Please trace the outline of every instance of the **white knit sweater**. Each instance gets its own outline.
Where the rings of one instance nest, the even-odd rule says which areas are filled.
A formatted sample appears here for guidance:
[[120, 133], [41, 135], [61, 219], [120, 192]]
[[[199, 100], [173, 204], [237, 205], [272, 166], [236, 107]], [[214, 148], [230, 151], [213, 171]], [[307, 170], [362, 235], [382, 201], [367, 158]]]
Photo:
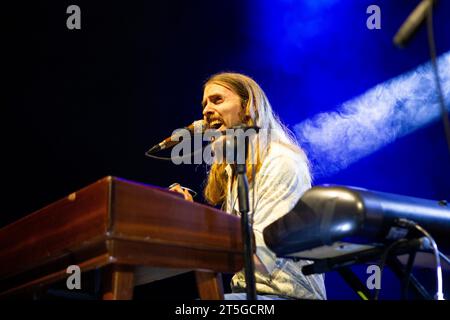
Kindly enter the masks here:
[[[311, 180], [305, 155], [297, 152], [281, 144], [272, 143], [269, 150], [255, 179], [255, 186], [252, 182], [249, 187], [250, 215], [254, 212], [253, 219], [253, 228], [256, 245], [256, 254], [269, 272], [265, 274], [257, 271], [255, 275], [256, 279], [256, 287], [258, 294], [273, 294], [300, 299], [326, 299], [326, 295], [323, 275], [317, 275], [305, 276], [301, 271], [301, 267], [310, 262], [303, 260], [296, 262], [289, 259], [276, 258], [275, 254], [266, 246], [263, 237], [264, 228], [290, 211], [296, 204], [304, 192], [311, 187]], [[228, 193], [225, 210], [230, 213], [239, 215], [239, 206], [237, 198], [237, 182], [231, 183], [232, 170], [228, 165], [227, 172], [229, 177], [228, 182]], [[233, 292], [241, 292], [245, 290], [245, 280], [243, 270], [234, 275], [231, 285]]]

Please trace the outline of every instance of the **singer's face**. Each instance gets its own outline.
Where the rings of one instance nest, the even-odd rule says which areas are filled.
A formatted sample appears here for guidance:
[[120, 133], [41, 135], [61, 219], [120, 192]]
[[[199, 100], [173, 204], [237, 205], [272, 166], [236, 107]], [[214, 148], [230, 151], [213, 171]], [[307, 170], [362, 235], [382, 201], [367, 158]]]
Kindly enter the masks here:
[[208, 125], [212, 128], [220, 130], [224, 130], [241, 123], [241, 114], [242, 110], [241, 103], [241, 99], [238, 94], [223, 86], [212, 83], [205, 87], [202, 104], [204, 120], [207, 121]]

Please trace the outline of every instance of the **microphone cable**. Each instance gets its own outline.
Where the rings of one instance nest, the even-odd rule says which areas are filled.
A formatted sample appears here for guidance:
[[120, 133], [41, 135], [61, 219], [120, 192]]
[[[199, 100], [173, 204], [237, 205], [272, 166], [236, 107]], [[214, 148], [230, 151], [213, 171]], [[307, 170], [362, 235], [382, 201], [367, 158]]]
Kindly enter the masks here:
[[407, 219], [401, 218], [402, 219], [397, 219], [397, 223], [399, 226], [406, 227], [410, 229], [415, 229], [421, 233], [427, 238], [428, 238], [431, 243], [431, 247], [434, 253], [436, 264], [436, 272], [437, 290], [435, 296], [435, 300], [444, 300], [443, 287], [442, 273], [442, 269], [440, 261], [440, 257], [441, 255], [438, 249], [438, 247], [433, 237], [425, 229], [415, 222]]

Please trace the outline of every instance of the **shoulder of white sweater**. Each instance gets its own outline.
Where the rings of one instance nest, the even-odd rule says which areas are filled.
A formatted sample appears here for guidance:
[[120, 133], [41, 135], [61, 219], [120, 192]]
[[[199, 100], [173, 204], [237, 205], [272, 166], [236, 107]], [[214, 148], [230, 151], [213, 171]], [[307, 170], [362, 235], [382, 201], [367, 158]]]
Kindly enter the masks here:
[[291, 146], [286, 145], [281, 143], [273, 142], [270, 146], [269, 150], [262, 163], [276, 159], [279, 160], [294, 163], [303, 162], [307, 163], [307, 159], [305, 153], [301, 149]]
[[289, 172], [293, 174], [303, 173], [309, 176], [309, 172], [308, 163], [305, 153], [300, 149], [296, 149], [292, 147], [279, 143], [272, 143], [266, 156], [264, 157], [261, 169], [261, 174], [266, 175], [279, 174], [283, 172]]

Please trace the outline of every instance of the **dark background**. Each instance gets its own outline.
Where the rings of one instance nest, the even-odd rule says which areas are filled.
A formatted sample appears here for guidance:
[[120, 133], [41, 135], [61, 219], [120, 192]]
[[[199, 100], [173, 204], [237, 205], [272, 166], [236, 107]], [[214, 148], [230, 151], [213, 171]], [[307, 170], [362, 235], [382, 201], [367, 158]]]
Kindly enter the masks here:
[[[219, 71], [235, 71], [249, 74], [262, 86], [282, 120], [291, 127], [321, 112], [329, 112], [348, 100], [362, 94], [374, 86], [414, 69], [429, 59], [423, 26], [406, 50], [398, 50], [392, 46], [393, 34], [419, 1], [241, 1], [74, 1], [20, 1], [4, 9], [5, 33], [2, 44], [4, 70], [2, 90], [5, 94], [1, 129], [3, 182], [1, 225], [5, 225], [107, 175], [112, 175], [159, 186], [167, 186], [176, 181], [201, 192], [206, 173], [205, 165], [177, 165], [144, 157], [145, 151], [177, 128], [184, 126], [201, 117], [202, 85], [208, 76]], [[450, 168], [441, 122], [436, 119], [336, 172], [317, 176], [315, 184], [332, 183], [356, 186], [431, 199], [448, 199], [450, 194]], [[181, 297], [196, 297], [193, 275], [189, 274], [135, 289], [137, 298], [170, 297], [174, 291]], [[438, 55], [450, 51], [450, 4], [441, 0], [435, 12], [435, 27]], [[329, 274], [327, 284], [330, 298], [357, 298], [335, 274]], [[366, 29], [366, 7], [371, 4], [378, 4], [382, 11], [382, 30]], [[68, 30], [66, 9], [71, 3], [81, 7], [81, 30]], [[398, 286], [391, 280], [384, 291], [387, 298], [398, 298]], [[393, 279], [387, 270], [387, 279]]]

